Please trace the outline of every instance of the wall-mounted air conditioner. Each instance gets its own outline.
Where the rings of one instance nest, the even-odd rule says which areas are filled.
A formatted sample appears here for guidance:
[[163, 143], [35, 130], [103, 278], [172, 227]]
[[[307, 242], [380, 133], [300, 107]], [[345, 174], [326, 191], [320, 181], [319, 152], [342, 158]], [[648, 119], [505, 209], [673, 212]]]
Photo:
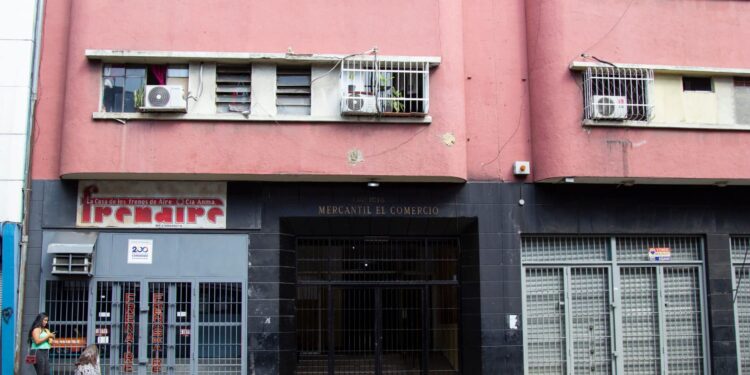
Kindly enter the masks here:
[[342, 99], [342, 109], [341, 107], [342, 114], [349, 115], [373, 115], [377, 114], [376, 99], [374, 95], [363, 93], [351, 93]]
[[594, 95], [592, 97], [593, 115], [593, 119], [627, 119], [627, 97], [623, 96], [612, 96]]
[[187, 105], [184, 93], [183, 87], [176, 85], [147, 85], [145, 89], [145, 97], [143, 111], [154, 112], [187, 112]]

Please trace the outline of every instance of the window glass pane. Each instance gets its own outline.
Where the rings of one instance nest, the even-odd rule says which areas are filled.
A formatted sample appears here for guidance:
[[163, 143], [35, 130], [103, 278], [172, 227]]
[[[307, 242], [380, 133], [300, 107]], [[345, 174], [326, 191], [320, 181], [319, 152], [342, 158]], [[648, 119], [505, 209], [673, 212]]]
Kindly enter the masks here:
[[712, 81], [710, 77], [683, 77], [683, 91], [712, 91]]
[[124, 76], [125, 74], [125, 68], [122, 66], [115, 65], [109, 64], [105, 64], [104, 67], [104, 76]]
[[187, 78], [189, 73], [188, 72], [188, 65], [168, 65], [167, 77], [174, 78]]
[[129, 77], [145, 77], [146, 73], [146, 71], [145, 67], [127, 67], [126, 72], [126, 76]]
[[[121, 87], [116, 87], [116, 81], [122, 78], [105, 77], [102, 82], [103, 86], [102, 105], [102, 110], [106, 112], [115, 112], [118, 102], [121, 102], [122, 95], [121, 94]], [[120, 92], [119, 96], [120, 100], [117, 99], [118, 95], [115, 95]]]
[[110, 112], [122, 112], [123, 106], [122, 104], [123, 102], [125, 79], [120, 77], [116, 77], [112, 79], [113, 83], [112, 97], [113, 105], [111, 110], [107, 110]]
[[[128, 77], [125, 81], [124, 106], [124, 112], [136, 112], [135, 94], [135, 90], [136, 91], [144, 87], [145, 82], [145, 78], [141, 77]], [[139, 102], [138, 106], [142, 106], [144, 104]]]

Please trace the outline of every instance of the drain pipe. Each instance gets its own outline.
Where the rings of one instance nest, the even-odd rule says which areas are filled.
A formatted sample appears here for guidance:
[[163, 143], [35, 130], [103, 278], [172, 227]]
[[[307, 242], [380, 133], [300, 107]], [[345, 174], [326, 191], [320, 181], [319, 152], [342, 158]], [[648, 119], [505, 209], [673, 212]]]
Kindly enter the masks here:
[[16, 324], [14, 356], [14, 374], [20, 374], [21, 364], [21, 348], [24, 341], [23, 328], [23, 322], [25, 291], [25, 285], [28, 245], [29, 221], [29, 210], [31, 191], [31, 159], [33, 142], [34, 120], [37, 100], [41, 42], [43, 23], [44, 0], [36, 0], [36, 5], [34, 23], [32, 66], [30, 87], [29, 106], [27, 115], [26, 144], [22, 209], [22, 231], [20, 247], [20, 254], [18, 280], [18, 296], [16, 312]]

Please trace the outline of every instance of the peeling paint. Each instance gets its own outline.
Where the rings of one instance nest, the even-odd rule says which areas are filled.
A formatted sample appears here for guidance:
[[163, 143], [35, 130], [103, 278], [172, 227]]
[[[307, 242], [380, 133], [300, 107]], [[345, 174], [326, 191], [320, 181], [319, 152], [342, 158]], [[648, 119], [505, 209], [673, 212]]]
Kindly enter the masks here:
[[348, 151], [347, 156], [348, 161], [351, 165], [355, 165], [360, 163], [364, 161], [364, 156], [362, 151], [358, 149], [352, 149]]
[[645, 140], [638, 142], [632, 144], [632, 147], [636, 148], [642, 146], [646, 144], [648, 142]]
[[451, 132], [444, 133], [441, 137], [442, 142], [447, 146], [452, 146], [456, 143], [456, 139], [455, 135]]

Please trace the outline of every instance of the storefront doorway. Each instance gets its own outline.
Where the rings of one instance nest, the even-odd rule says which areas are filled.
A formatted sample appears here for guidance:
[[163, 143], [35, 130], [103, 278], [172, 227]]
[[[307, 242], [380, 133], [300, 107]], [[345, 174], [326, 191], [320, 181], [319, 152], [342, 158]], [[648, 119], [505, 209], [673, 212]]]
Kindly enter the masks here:
[[[95, 271], [91, 278], [50, 275], [42, 286], [43, 310], [49, 313], [51, 328], [58, 333], [58, 339], [50, 352], [51, 374], [73, 374], [75, 362], [86, 345], [94, 342], [99, 347], [101, 374], [241, 374], [247, 372], [247, 297], [247, 236], [237, 235], [139, 234], [99, 233], [97, 242]], [[127, 243], [133, 238], [152, 241], [154, 254], [151, 263], [128, 263]]]
[[[101, 281], [86, 283], [49, 281], [47, 287], [47, 307], [53, 316], [68, 316], [71, 320], [53, 322], [66, 344], [51, 351], [54, 375], [72, 373], [74, 363], [87, 341], [98, 343], [102, 374], [215, 374], [242, 373], [242, 319], [243, 304], [241, 283], [222, 282]], [[86, 319], [87, 306], [94, 306], [93, 322]], [[68, 300], [74, 294], [81, 297], [82, 301]], [[92, 301], [87, 300], [88, 294], [94, 297]], [[89, 288], [96, 288], [90, 293], [86, 293]]]
[[458, 297], [458, 268], [459, 246], [457, 239], [337, 238], [308, 238], [297, 241], [297, 361], [296, 374], [424, 374], [431, 373], [454, 374], [459, 372], [458, 338], [459, 326]]

